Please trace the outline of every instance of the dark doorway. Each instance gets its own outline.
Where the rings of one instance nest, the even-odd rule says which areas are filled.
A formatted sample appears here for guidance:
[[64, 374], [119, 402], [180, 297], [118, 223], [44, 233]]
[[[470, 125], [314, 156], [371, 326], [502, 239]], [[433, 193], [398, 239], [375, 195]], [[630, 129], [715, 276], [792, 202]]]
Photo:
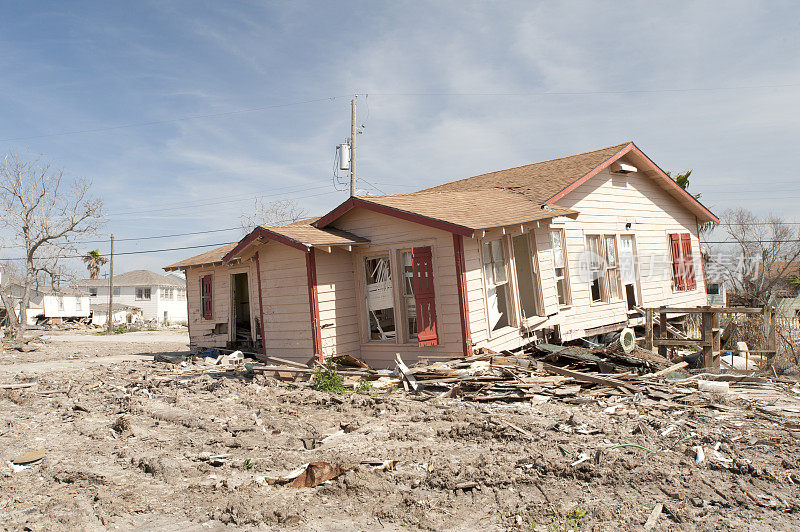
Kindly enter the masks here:
[[248, 281], [247, 273], [231, 274], [232, 306], [232, 324], [233, 332], [231, 340], [236, 344], [248, 344], [252, 342], [252, 338]]

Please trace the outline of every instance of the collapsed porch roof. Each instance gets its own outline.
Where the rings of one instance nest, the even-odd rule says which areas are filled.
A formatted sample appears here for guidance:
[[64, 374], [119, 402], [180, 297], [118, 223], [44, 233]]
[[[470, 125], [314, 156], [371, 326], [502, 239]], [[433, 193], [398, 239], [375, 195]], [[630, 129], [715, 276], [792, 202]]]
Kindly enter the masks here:
[[297, 223], [280, 226], [259, 226], [239, 242], [222, 257], [222, 262], [226, 263], [236, 258], [251, 244], [260, 240], [274, 241], [297, 249], [305, 252], [314, 247], [349, 247], [369, 243], [367, 239], [336, 229], [322, 229], [303, 223]]

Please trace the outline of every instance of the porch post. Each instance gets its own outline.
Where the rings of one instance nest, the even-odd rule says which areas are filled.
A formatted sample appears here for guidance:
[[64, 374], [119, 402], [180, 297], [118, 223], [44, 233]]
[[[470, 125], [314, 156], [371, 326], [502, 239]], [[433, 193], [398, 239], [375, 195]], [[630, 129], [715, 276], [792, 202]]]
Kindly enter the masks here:
[[318, 361], [323, 362], [323, 356], [321, 344], [321, 329], [319, 315], [319, 304], [317, 284], [315, 256], [315, 248], [311, 247], [306, 251], [306, 260], [309, 304], [312, 332], [312, 342], [314, 354]]
[[466, 281], [466, 273], [463, 243], [463, 236], [459, 234], [453, 234], [453, 243], [456, 271], [456, 277], [458, 292], [460, 315], [462, 337], [463, 353], [465, 357], [472, 356], [472, 344], [470, 328], [468, 303]]

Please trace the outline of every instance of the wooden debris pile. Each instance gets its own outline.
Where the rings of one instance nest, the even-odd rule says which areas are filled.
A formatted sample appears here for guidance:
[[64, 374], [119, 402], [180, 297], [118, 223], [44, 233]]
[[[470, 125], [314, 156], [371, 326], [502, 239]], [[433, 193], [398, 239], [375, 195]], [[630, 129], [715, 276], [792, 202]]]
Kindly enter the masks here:
[[608, 349], [590, 349], [581, 347], [540, 344], [517, 351], [497, 353], [486, 350], [472, 357], [416, 366], [409, 369], [398, 359], [398, 369], [408, 389], [432, 397], [456, 397], [477, 402], [546, 400], [551, 395], [567, 401], [585, 400], [577, 395], [585, 390], [589, 396], [608, 395], [632, 395], [640, 391], [656, 397], [663, 396], [668, 392], [657, 379], [687, 366], [685, 362], [670, 367], [668, 361], [648, 352], [646, 356], [636, 352], [627, 355]]

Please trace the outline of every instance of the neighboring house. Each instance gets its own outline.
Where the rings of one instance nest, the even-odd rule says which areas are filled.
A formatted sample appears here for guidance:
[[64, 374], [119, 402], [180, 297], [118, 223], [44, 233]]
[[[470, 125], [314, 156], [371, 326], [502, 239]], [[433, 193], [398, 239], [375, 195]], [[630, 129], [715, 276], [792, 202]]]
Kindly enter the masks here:
[[[187, 323], [186, 283], [173, 276], [168, 276], [145, 270], [135, 270], [114, 276], [113, 283], [113, 302], [122, 304], [141, 309], [144, 320], [149, 321], [154, 320], [161, 324]], [[109, 299], [109, 279], [85, 279], [75, 282], [76, 286], [89, 292], [92, 305], [98, 305], [107, 304]]]
[[702, 271], [697, 225], [719, 219], [677, 184], [631, 142], [607, 148], [459, 180], [409, 194], [352, 197], [321, 218], [280, 226], [258, 227], [240, 241], [165, 267], [168, 271], [183, 270], [187, 278], [190, 340], [193, 348], [233, 345], [244, 339], [259, 344], [264, 330], [263, 352], [300, 361], [347, 353], [380, 368], [390, 365], [397, 353], [410, 363], [421, 357], [450, 357], [468, 354], [476, 347], [512, 349], [538, 339], [562, 341], [599, 335], [643, 322], [635, 307], [694, 307], [708, 304]]
[[[142, 309], [141, 308], [114, 302], [112, 305], [113, 309], [112, 312], [113, 324], [130, 324], [143, 321]], [[93, 325], [105, 326], [108, 321], [108, 301], [104, 302], [97, 302], [91, 303], [91, 313]]]
[[725, 280], [706, 280], [706, 291], [708, 299], [708, 304], [713, 307], [725, 307], [727, 303], [727, 297]]
[[770, 279], [777, 279], [769, 300], [768, 304], [775, 307], [777, 316], [789, 321], [795, 327], [800, 327], [800, 290], [791, 284], [789, 281], [792, 276], [800, 275], [800, 262], [789, 264], [787, 268], [787, 262], [776, 262], [772, 267], [772, 271], [770, 275]]
[[[27, 313], [27, 325], [36, 325], [40, 320], [48, 319], [52, 323], [58, 323], [65, 320], [88, 318], [90, 314], [90, 304], [88, 292], [67, 287], [55, 287], [39, 286], [32, 289], [29, 298], [29, 303]], [[16, 310], [18, 317], [21, 309], [21, 300], [24, 290], [24, 280], [10, 274], [4, 274], [0, 281], [0, 289], [8, 291], [17, 301]]]

